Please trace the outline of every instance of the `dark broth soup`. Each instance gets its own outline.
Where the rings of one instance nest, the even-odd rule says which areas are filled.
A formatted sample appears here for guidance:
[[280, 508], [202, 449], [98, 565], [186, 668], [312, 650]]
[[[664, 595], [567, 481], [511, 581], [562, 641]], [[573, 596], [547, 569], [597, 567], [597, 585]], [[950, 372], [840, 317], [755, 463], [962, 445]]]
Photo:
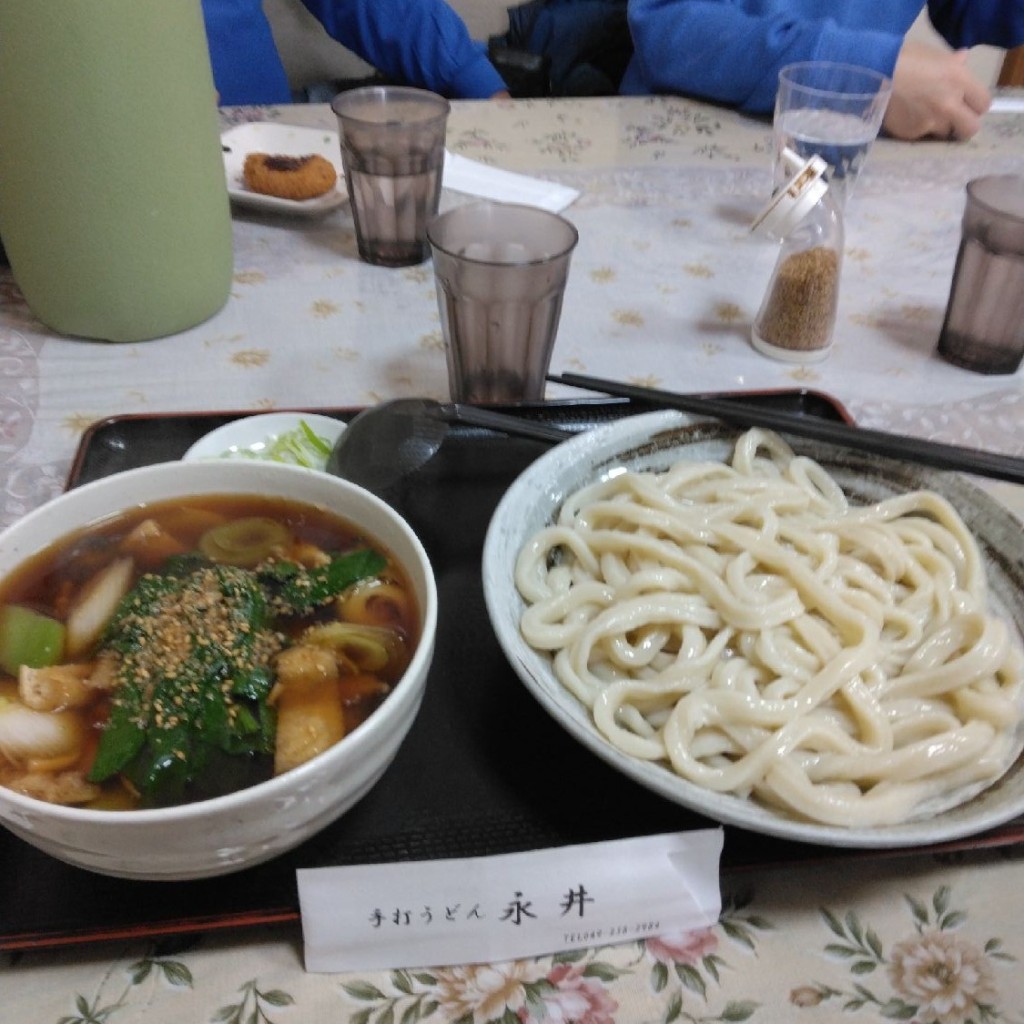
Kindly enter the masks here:
[[240, 789], [297, 767], [357, 728], [378, 707], [406, 669], [418, 639], [418, 609], [407, 575], [387, 550], [346, 521], [322, 509], [277, 498], [232, 495], [152, 504], [115, 516], [75, 534], [31, 558], [0, 584], [0, 784], [40, 799], [88, 808], [127, 809], [192, 802]]

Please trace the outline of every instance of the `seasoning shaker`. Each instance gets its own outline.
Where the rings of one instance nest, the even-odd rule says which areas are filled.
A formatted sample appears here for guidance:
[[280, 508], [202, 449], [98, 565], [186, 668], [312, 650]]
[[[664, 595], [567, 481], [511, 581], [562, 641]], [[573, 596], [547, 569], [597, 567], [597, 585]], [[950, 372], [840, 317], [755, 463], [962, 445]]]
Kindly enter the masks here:
[[793, 363], [806, 363], [825, 359], [831, 348], [836, 317], [844, 239], [844, 228], [841, 208], [829, 189], [825, 174], [828, 164], [816, 154], [805, 160], [791, 149], [784, 150], [783, 159], [792, 177], [779, 189], [751, 225], [752, 232], [781, 241], [778, 257], [752, 330], [752, 345], [770, 357]]

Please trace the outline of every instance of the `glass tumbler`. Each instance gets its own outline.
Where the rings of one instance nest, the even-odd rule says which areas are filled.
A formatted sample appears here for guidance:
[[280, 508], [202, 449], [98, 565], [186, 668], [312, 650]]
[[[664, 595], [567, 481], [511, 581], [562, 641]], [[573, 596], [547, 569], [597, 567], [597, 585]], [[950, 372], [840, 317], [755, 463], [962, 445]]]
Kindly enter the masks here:
[[367, 263], [396, 267], [422, 263], [430, 252], [426, 239], [426, 225], [438, 211], [442, 182], [449, 101], [427, 90], [396, 86], [371, 86], [340, 93], [331, 103], [338, 122], [342, 162], [351, 205], [359, 255]]
[[880, 129], [892, 90], [891, 80], [873, 69], [827, 61], [807, 61], [786, 66], [780, 71], [773, 123], [775, 162], [775, 186], [781, 186], [788, 178], [782, 153], [789, 148], [805, 160], [814, 155], [821, 156], [829, 164], [828, 181], [839, 207], [844, 207]]
[[1024, 175], [1005, 174], [978, 178], [968, 182], [960, 243], [946, 312], [937, 349], [946, 360], [960, 367], [986, 374], [1011, 374], [1019, 368], [1024, 357]]
[[579, 237], [575, 227], [559, 215], [538, 208], [515, 204], [479, 202], [456, 207], [434, 219], [427, 231], [432, 250], [438, 301], [446, 347], [451, 397], [457, 402], [515, 402], [542, 398], [560, 316], [570, 259]]

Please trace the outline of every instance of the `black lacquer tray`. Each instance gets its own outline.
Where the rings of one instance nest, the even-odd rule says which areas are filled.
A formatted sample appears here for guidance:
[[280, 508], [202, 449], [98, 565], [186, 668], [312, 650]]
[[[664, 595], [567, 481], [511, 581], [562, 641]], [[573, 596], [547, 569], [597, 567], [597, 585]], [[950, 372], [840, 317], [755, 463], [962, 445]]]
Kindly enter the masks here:
[[[513, 478], [545, 449], [544, 444], [457, 425], [437, 457], [389, 496], [424, 541], [437, 575], [440, 611], [435, 658], [421, 711], [398, 755], [376, 787], [350, 812], [297, 850], [265, 865], [218, 879], [174, 883], [125, 881], [88, 873], [52, 859], [0, 828], [0, 951], [70, 945], [122, 938], [253, 928], [273, 922], [299, 921], [296, 868], [493, 854], [710, 826], [715, 824], [637, 786], [567, 736], [518, 682], [494, 638], [483, 602], [479, 563], [484, 535], [496, 503]], [[179, 458], [202, 434], [245, 413], [113, 417], [94, 425], [84, 436], [68, 481], [69, 488], [123, 469]], [[809, 858], [858, 856], [858, 852], [806, 846], [728, 828], [722, 870], [737, 871]], [[504, 410], [579, 431], [651, 407], [621, 400], [586, 400], [528, 405]], [[848, 420], [845, 410], [827, 396], [807, 391], [780, 391], [744, 397], [808, 415]], [[1024, 822], [959, 844], [965, 846], [1006, 844], [1024, 840]], [[325, 410], [347, 420], [359, 410]]]

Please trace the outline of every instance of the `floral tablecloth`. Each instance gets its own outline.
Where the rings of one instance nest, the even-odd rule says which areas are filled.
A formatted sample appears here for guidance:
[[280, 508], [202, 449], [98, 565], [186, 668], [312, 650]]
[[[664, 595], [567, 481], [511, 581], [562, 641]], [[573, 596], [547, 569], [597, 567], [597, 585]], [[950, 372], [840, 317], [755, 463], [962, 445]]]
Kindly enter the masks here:
[[919, 1024], [1013, 1024], [1024, 1020], [1024, 945], [1017, 898], [1024, 869], [1020, 851], [1002, 856], [877, 858], [724, 877], [724, 908], [718, 924], [709, 931], [647, 939], [637, 943], [496, 964], [345, 975], [305, 974], [297, 928], [187, 942], [173, 941], [123, 948], [106, 946], [63, 953], [0, 954], [0, 978], [5, 1020], [37, 1024], [133, 1024], [140, 1021], [234, 1024], [346, 1021], [356, 1024], [401, 1024], [455, 1022], [466, 1024], [605, 1024], [633, 1022], [848, 1022], [909, 1021]]
[[[753, 351], [747, 336], [776, 254], [747, 229], [771, 189], [769, 124], [680, 99], [615, 99], [455, 103], [448, 147], [468, 157], [570, 183], [583, 193], [567, 214], [581, 230], [552, 367], [691, 391], [805, 387], [830, 393], [866, 425], [1024, 454], [1023, 374], [987, 378], [948, 366], [933, 354], [957, 247], [964, 183], [977, 174], [1024, 170], [1024, 114], [990, 114], [979, 137], [967, 144], [877, 142], [850, 204], [837, 345], [827, 362], [804, 368], [773, 362]], [[725, 875], [723, 917], [709, 932], [494, 965], [350, 975], [305, 974], [297, 925], [179, 941], [0, 954], [0, 1019], [44, 1024], [343, 1021], [365, 1024], [662, 1021], [907, 1021], [942, 1024], [1024, 1021], [1024, 940], [1017, 909], [1024, 870], [1019, 849], [970, 854], [854, 857]], [[34, 319], [6, 268], [0, 275], [0, 526], [61, 491], [83, 430], [98, 419], [129, 413], [361, 405], [404, 394], [447, 394], [444, 355], [430, 265], [395, 271], [358, 263], [349, 210], [346, 206], [318, 220], [236, 213], [234, 286], [227, 307], [206, 323], [169, 339], [120, 346], [56, 337]], [[224, 126], [260, 118], [333, 128], [327, 106], [225, 109]], [[1020, 487], [992, 488], [1024, 514]]]

